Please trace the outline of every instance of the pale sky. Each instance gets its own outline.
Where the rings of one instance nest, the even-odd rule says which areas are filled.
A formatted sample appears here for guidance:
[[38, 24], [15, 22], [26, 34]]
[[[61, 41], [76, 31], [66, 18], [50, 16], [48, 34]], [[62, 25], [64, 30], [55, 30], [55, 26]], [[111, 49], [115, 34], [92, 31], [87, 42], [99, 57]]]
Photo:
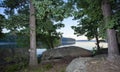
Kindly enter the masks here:
[[[65, 27], [60, 29], [61, 30], [57, 30], [63, 33], [63, 37], [75, 38], [77, 40], [83, 40], [87, 39], [84, 35], [82, 36], [76, 37], [78, 36], [74, 35], [74, 30], [71, 29], [71, 26], [76, 26], [78, 24], [77, 21], [71, 19], [74, 19], [71, 17], [64, 19], [63, 23], [65, 24]], [[3, 14], [3, 10], [4, 9], [0, 8], [0, 14]], [[4, 28], [3, 32], [7, 32], [6, 28], [5, 30]]]
[[73, 18], [74, 17], [70, 17], [68, 18], [63, 20], [63, 22], [65, 25], [65, 27], [63, 29], [62, 27], [60, 31], [63, 32], [63, 37], [67, 37], [74, 38], [77, 40], [84, 40], [88, 38], [83, 35], [83, 36], [76, 37], [78, 36], [74, 35], [74, 30], [70, 27], [72, 26], [76, 26], [78, 24], [76, 20], [72, 20]]

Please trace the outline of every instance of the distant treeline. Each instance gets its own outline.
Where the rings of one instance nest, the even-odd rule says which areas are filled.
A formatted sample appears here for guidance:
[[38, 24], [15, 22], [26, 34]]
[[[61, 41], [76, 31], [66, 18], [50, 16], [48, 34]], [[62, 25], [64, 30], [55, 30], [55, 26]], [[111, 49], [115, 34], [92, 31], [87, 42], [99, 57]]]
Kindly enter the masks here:
[[63, 36], [62, 41], [76, 41], [76, 40], [72, 38], [68, 38], [64, 37]]
[[[1, 48], [17, 48], [15, 47], [19, 48], [24, 47], [29, 47], [28, 37], [27, 37], [23, 35], [18, 35], [20, 36], [11, 34], [7, 34], [2, 38], [0, 38], [0, 43], [9, 43], [10, 44], [2, 44], [4, 45], [1, 44], [0, 47]], [[64, 45], [75, 44], [76, 40], [72, 38], [68, 38], [64, 37], [61, 39], [61, 45]], [[40, 48], [41, 48], [42, 45], [41, 42], [37, 42], [37, 47]]]
[[14, 35], [10, 35], [6, 34], [4, 37], [0, 38], [0, 42], [16, 42], [17, 38], [18, 37]]
[[64, 37], [62, 39], [62, 45], [64, 45], [75, 44], [76, 40], [72, 38], [68, 38]]

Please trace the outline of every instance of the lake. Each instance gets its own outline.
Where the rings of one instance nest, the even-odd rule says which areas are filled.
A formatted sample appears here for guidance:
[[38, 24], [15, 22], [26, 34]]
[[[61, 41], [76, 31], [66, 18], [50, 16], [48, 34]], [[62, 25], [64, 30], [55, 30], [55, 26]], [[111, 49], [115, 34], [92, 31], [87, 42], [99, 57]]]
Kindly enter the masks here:
[[[57, 47], [58, 48], [72, 46], [76, 46], [81, 47], [88, 50], [93, 50], [94, 47], [96, 47], [96, 43], [95, 45], [96, 41], [92, 40], [93, 41], [82, 40], [80, 41], [76, 41], [75, 44], [62, 45]], [[108, 46], [107, 42], [100, 42], [100, 47], [105, 48], [109, 47]], [[42, 52], [43, 52], [47, 49], [37, 49], [37, 54], [42, 54]]]
[[[89, 50], [93, 50], [93, 47], [97, 47], [96, 46], [95, 42], [96, 43], [95, 41], [76, 41], [76, 43], [75, 44], [65, 45], [59, 46], [61, 47], [72, 46], [76, 46], [84, 48]], [[101, 42], [100, 45], [100, 47], [105, 48], [107, 48], [107, 42]]]
[[[63, 45], [56, 47], [58, 48], [70, 46], [76, 46], [84, 48], [84, 49], [93, 50], [93, 47], [96, 47], [95, 42], [96, 44], [95, 40], [88, 41], [86, 40], [78, 40], [80, 41], [76, 41], [73, 45], [73, 43], [68, 44], [70, 43], [64, 44]], [[16, 43], [15, 42], [11, 43], [13, 42], [6, 43], [8, 42], [1, 42], [0, 44], [0, 48], [16, 48]], [[39, 47], [37, 50], [37, 55], [41, 54], [45, 51], [47, 50], [44, 48], [40, 49]], [[100, 45], [100, 47], [105, 48], [107, 48], [107, 43], [105, 42], [101, 42]]]

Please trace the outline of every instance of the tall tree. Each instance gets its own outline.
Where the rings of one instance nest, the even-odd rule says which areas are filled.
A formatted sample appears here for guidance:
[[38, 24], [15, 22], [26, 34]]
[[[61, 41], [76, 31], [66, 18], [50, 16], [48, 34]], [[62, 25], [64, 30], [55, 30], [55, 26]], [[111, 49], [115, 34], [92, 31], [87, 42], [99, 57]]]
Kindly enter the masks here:
[[[41, 1], [35, 1], [36, 3], [35, 2], [36, 8], [36, 12], [37, 16], [36, 14], [37, 20], [37, 29], [36, 29], [38, 34], [43, 32], [44, 33], [48, 33], [51, 31], [48, 30], [52, 29], [54, 28], [52, 28], [55, 21], [61, 21], [59, 22], [60, 24], [62, 19], [63, 20], [65, 16], [64, 15], [65, 13], [70, 14], [64, 10], [65, 6], [63, 7], [61, 6], [65, 4], [64, 3], [62, 0], [48, 1], [50, 0], [45, 0]], [[27, 31], [28, 27], [28, 16], [29, 12], [28, 11], [29, 9], [28, 4], [29, 6], [28, 0], [26, 0], [26, 2], [23, 2], [22, 0], [22, 2], [26, 4], [23, 4], [23, 7], [21, 3], [20, 1], [20, 4], [16, 3], [12, 2], [14, 3], [13, 5], [10, 1], [5, 0], [2, 4], [4, 7], [11, 8], [7, 10], [4, 10], [8, 12], [7, 14], [9, 14], [10, 13], [10, 14], [6, 22], [7, 22], [5, 27], [8, 29], [12, 30], [11, 31], [19, 32], [20, 33], [21, 31], [23, 35], [23, 32], [24, 34], [28, 32], [28, 31], [25, 32], [26, 29]], [[57, 33], [55, 29], [54, 32], [54, 33], [52, 32], [50, 33], [55, 35], [54, 36], [58, 38], [58, 37], [60, 33], [58, 31]], [[17, 11], [17, 14], [14, 14], [14, 9], [18, 10]], [[41, 37], [40, 35], [39, 38], [45, 37], [42, 33]], [[11, 15], [10, 11], [8, 10], [12, 10], [13, 11], [12, 15]], [[19, 28], [24, 28], [20, 31], [18, 31]], [[48, 37], [47, 37], [47, 38], [52, 39]], [[53, 44], [52, 42], [51, 46]], [[21, 5], [22, 6], [18, 6], [20, 5]], [[10, 2], [10, 4], [8, 3]], [[37, 2], [37, 6], [36, 4]], [[14, 5], [15, 3], [16, 5]], [[52, 25], [51, 23], [52, 21]], [[56, 26], [58, 26], [57, 24]], [[53, 38], [53, 39], [55, 38], [51, 37]], [[53, 41], [55, 40], [51, 40]], [[7, 5], [4, 5], [5, 4]], [[15, 7], [12, 7], [13, 6]], [[55, 7], [57, 8], [54, 8]], [[40, 18], [41, 17], [43, 18]], [[24, 32], [23, 31], [24, 29]]]
[[[0, 6], [6, 8], [5, 10], [5, 14], [8, 15], [8, 19], [6, 25], [7, 25], [6, 28], [11, 29], [9, 30], [15, 31], [19, 28], [26, 27], [25, 25], [27, 24], [23, 23], [27, 21], [27, 17], [25, 18], [23, 17], [27, 16], [25, 14], [19, 15], [19, 13], [22, 14], [20, 13], [24, 11], [20, 11], [23, 10], [24, 7], [28, 6], [28, 4], [30, 4], [30, 17], [29, 21], [30, 27], [30, 51], [29, 49], [30, 53], [30, 58], [29, 65], [32, 66], [37, 66], [38, 62], [37, 63], [36, 48], [36, 32], [35, 28], [36, 30], [35, 26], [36, 28], [35, 21], [35, 10], [33, 4], [32, 5], [33, 0], [30, 0], [30, 3], [29, 2], [29, 0], [14, 0], [16, 1], [10, 0], [3, 0], [5, 1], [1, 2]], [[18, 13], [15, 13], [15, 9], [17, 12]], [[22, 15], [23, 18], [21, 18]], [[28, 25], [28, 22], [27, 23]]]
[[[114, 15], [117, 14], [119, 14], [119, 9], [120, 9], [118, 4], [119, 4], [120, 1], [118, 0], [109, 0], [111, 1], [107, 0], [84, 0], [80, 1], [74, 0], [72, 0], [70, 1], [74, 1], [77, 8], [76, 12], [74, 13], [75, 19], [85, 18], [84, 17], [86, 16], [92, 19], [93, 20], [98, 21], [102, 21], [104, 15], [105, 25], [103, 22], [103, 24], [101, 23], [102, 28], [101, 26], [99, 30], [100, 31], [102, 31], [101, 34], [103, 34], [106, 32], [102, 32], [106, 30], [107, 30], [108, 47], [108, 57], [110, 60], [116, 56], [114, 55], [119, 55], [117, 43], [116, 36], [116, 31], [114, 30], [118, 30], [115, 28], [119, 28], [118, 19], [117, 20], [115, 19], [119, 16], [113, 16], [115, 17], [113, 18], [112, 18], [114, 13]], [[103, 12], [103, 16], [102, 14]], [[113, 5], [110, 5], [111, 4]], [[76, 13], [77, 12], [79, 13]]]
[[[57, 29], [59, 29], [65, 26], [64, 25], [64, 24], [61, 23], [53, 24], [53, 22], [49, 21], [50, 22], [46, 21], [48, 22], [43, 22], [43, 24], [46, 23], [48, 23], [46, 24], [50, 27], [49, 28], [45, 28], [43, 27], [39, 28], [38, 26], [37, 31], [37, 41], [39, 41], [43, 44], [40, 46], [47, 48], [48, 49], [55, 48], [56, 45], [57, 47], [60, 43], [60, 39], [62, 35], [62, 33], [61, 32], [57, 32]], [[52, 23], [51, 24], [51, 25], [48, 24]]]
[[[119, 53], [117, 42], [116, 33], [116, 32], [114, 28], [115, 27], [111, 27], [107, 29], [108, 45], [108, 59], [110, 60], [114, 59], [115, 56], [120, 54]], [[109, 25], [110, 21], [111, 21], [112, 11], [111, 7], [110, 2], [109, 0], [102, 0], [101, 5], [102, 10], [105, 21], [105, 24]]]
[[93, 20], [92, 22], [92, 19], [88, 17], [85, 17], [79, 21], [81, 22], [76, 26], [72, 26], [73, 31], [74, 29], [74, 34], [78, 36], [83, 35], [85, 35], [88, 39], [89, 40], [93, 39], [94, 37], [96, 39], [97, 51], [101, 50], [100, 49], [99, 42], [99, 26], [100, 26], [98, 21]]
[[34, 4], [36, 9], [36, 13], [37, 23], [38, 21], [37, 25], [38, 25], [37, 31], [39, 35], [43, 35], [43, 36], [39, 38], [46, 38], [48, 39], [44, 39], [44, 40], [50, 48], [51, 48], [55, 47], [53, 45], [54, 38], [55, 39], [59, 38], [59, 35], [62, 35], [58, 32], [56, 32], [56, 28], [57, 29], [61, 27], [63, 27], [63, 25], [59, 24], [56, 25], [55, 22], [60, 23], [62, 23], [63, 19], [69, 16], [70, 16], [70, 11], [71, 11], [68, 7], [63, 0], [40, 0], [42, 1], [37, 0], [39, 1], [34, 1]]
[[99, 52], [100, 48], [99, 43], [99, 39], [97, 39], [103, 35], [100, 34], [100, 30], [102, 18], [102, 14], [99, 6], [96, 5], [99, 5], [99, 1], [98, 0], [94, 1], [90, 0], [81, 0], [83, 1], [72, 0], [74, 1], [73, 4], [75, 1], [76, 9], [74, 9], [74, 11], [73, 15], [75, 20], [79, 20], [79, 24], [75, 27], [73, 25], [72, 29], [73, 28], [75, 32], [75, 34], [79, 36], [79, 35], [83, 35], [87, 36], [89, 40], [95, 38], [96, 40], [97, 49]]
[[29, 66], [31, 67], [39, 65], [38, 64], [36, 52], [36, 27], [35, 14], [35, 9], [33, 5], [33, 0], [30, 0], [30, 22], [29, 20], [30, 24], [29, 22], [30, 26], [30, 47], [29, 51], [30, 53], [30, 57]]

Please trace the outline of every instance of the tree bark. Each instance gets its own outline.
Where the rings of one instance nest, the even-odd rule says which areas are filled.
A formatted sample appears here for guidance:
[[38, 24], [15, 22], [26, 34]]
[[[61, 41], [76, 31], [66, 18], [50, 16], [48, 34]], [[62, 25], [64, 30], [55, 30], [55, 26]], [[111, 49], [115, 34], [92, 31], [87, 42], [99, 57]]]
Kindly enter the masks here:
[[107, 29], [107, 33], [109, 37], [108, 38], [108, 48], [109, 46], [108, 53], [108, 57], [111, 57], [115, 55], [119, 55], [118, 45], [116, 35], [116, 31], [113, 29]]
[[[115, 29], [107, 29], [108, 45], [108, 60], [110, 60], [114, 59], [115, 56], [119, 55], [119, 52], [117, 42], [116, 33]], [[110, 18], [112, 14], [112, 10], [110, 5], [109, 0], [102, 0], [101, 6], [104, 18], [105, 22], [105, 24], [109, 24], [108, 23], [110, 20]]]
[[98, 53], [100, 51], [100, 47], [99, 42], [100, 44], [97, 33], [95, 36], [96, 40], [97, 50]]
[[30, 55], [29, 66], [32, 67], [39, 65], [38, 64], [36, 52], [36, 30], [35, 17], [34, 13], [35, 15], [35, 9], [32, 3], [32, 0], [30, 0], [30, 24], [29, 22], [30, 26], [30, 50], [29, 48]]

